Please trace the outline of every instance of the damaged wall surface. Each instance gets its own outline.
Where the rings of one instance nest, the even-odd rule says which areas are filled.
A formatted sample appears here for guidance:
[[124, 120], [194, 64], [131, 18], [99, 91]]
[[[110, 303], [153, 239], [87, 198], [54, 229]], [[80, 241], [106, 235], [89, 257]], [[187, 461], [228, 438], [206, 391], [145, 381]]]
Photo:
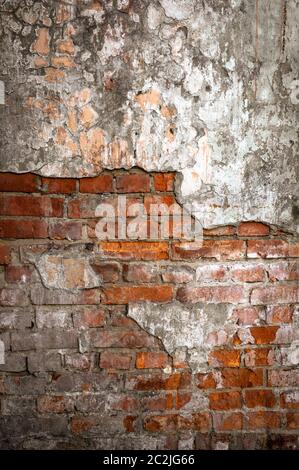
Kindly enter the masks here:
[[[298, 0], [0, 0], [0, 449], [299, 449], [299, 292], [296, 181], [298, 170]], [[175, 234], [177, 219], [158, 218], [158, 238], [150, 237], [149, 210], [152, 204], [189, 208], [203, 226], [203, 240], [193, 242]], [[109, 204], [115, 212], [115, 231], [122, 227], [125, 231], [98, 241], [99, 204]], [[146, 209], [134, 237], [128, 237], [135, 205]], [[119, 212], [119, 197], [127, 198], [123, 213]], [[160, 237], [168, 223], [171, 235]]]
[[181, 202], [192, 202], [203, 226], [235, 223], [241, 220], [262, 220], [295, 229], [297, 209], [295, 183], [298, 155], [296, 121], [298, 109], [298, 0], [183, 0], [114, 0], [69, 0], [61, 1], [1, 0], [1, 66], [0, 77], [6, 88], [5, 105], [0, 108], [1, 130], [0, 167], [2, 171], [26, 172], [33, 171], [45, 176], [93, 176], [105, 169], [140, 167], [148, 171], [178, 171], [182, 177], [176, 193]]

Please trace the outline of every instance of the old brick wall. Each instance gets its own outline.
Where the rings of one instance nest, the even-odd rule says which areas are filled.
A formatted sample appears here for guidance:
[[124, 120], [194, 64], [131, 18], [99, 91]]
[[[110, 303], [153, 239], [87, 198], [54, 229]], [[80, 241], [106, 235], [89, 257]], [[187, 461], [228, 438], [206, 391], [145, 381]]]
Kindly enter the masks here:
[[[171, 204], [174, 200], [175, 173], [147, 173], [138, 169], [104, 172], [93, 178], [72, 179], [43, 177], [29, 173], [21, 175], [6, 173], [0, 174], [0, 227], [1, 245], [0, 338], [5, 344], [5, 363], [0, 366], [0, 391], [1, 403], [0, 436], [1, 448], [84, 448], [209, 449], [298, 448], [299, 403], [298, 334], [298, 238], [276, 226], [250, 221], [204, 230], [203, 246], [176, 240], [98, 241], [95, 235], [95, 206], [104, 200], [114, 203], [118, 195], [126, 195], [129, 202], [142, 201], [146, 206], [155, 201]], [[203, 328], [197, 333], [197, 318]], [[170, 320], [174, 322], [166, 332]], [[199, 344], [197, 335], [203, 335]]]

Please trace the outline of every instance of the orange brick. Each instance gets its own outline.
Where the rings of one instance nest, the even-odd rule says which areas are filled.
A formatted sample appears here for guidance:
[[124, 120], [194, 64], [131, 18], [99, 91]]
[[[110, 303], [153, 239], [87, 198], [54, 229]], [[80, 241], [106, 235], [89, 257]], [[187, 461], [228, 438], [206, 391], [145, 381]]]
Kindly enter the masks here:
[[210, 353], [209, 358], [209, 364], [214, 367], [219, 367], [223, 366], [230, 367], [239, 367], [240, 365], [240, 351], [236, 350], [215, 350]]
[[103, 298], [102, 303], [107, 304], [126, 304], [130, 302], [144, 301], [161, 302], [167, 302], [173, 299], [173, 287], [165, 285], [160, 285], [154, 286], [119, 286], [103, 289]]
[[245, 393], [245, 405], [249, 408], [262, 407], [271, 408], [275, 406], [276, 401], [275, 396], [273, 392], [269, 390], [246, 390]]
[[262, 223], [258, 222], [243, 222], [239, 224], [238, 229], [238, 235], [243, 237], [262, 236], [266, 236], [269, 234], [270, 230], [268, 226]]
[[151, 369], [152, 368], [165, 368], [168, 362], [168, 357], [166, 353], [162, 352], [138, 352], [136, 358], [136, 368], [142, 369], [147, 368]]
[[231, 391], [229, 392], [213, 392], [209, 394], [210, 409], [216, 410], [220, 410], [237, 409], [241, 408], [241, 396], [240, 392], [235, 391]]

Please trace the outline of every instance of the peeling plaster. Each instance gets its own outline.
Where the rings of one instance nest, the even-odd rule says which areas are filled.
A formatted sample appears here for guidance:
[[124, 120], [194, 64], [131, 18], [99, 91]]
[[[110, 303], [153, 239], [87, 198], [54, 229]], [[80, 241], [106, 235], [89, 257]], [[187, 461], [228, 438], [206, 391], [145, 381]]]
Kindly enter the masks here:
[[144, 329], [150, 334], [155, 336], [161, 340], [165, 349], [170, 355], [184, 357], [187, 361], [193, 372], [204, 372], [208, 367], [208, 353], [214, 347], [226, 344], [236, 331], [237, 327], [235, 322], [229, 315], [229, 306], [225, 305], [210, 305], [198, 304], [191, 307], [187, 307], [183, 306], [177, 302], [173, 302], [165, 305], [144, 303], [133, 303], [129, 305], [128, 316], [132, 318]]
[[[112, 2], [77, 2], [67, 5], [42, 0], [25, 2], [1, 2], [0, 11], [1, 58], [0, 77], [6, 83], [6, 105], [0, 108], [1, 134], [0, 171], [33, 172], [49, 176], [89, 176], [98, 174], [104, 169], [140, 167], [146, 170], [176, 171], [180, 174], [177, 195], [180, 202], [192, 204], [201, 223], [206, 226], [235, 223], [240, 220], [254, 219], [285, 226], [290, 230], [297, 229], [296, 174], [298, 170], [297, 126], [298, 94], [298, 19], [298, 1], [287, 1], [285, 15], [282, 15], [281, 0], [272, 0], [270, 9], [262, 2], [233, 0], [229, 2], [193, 0], [180, 1], [176, 0], [118, 2], [114, 7]], [[60, 40], [67, 41], [67, 53], [58, 50]], [[87, 88], [89, 96], [84, 105], [80, 98]], [[90, 120], [81, 110], [88, 103]]]

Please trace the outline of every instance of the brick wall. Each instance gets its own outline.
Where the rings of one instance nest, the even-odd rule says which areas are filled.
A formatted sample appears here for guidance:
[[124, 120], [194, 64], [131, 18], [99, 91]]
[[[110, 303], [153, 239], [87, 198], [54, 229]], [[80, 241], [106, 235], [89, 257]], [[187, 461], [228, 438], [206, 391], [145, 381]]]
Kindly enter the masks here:
[[[146, 206], [155, 201], [174, 203], [174, 175], [133, 171], [106, 172], [95, 178], [73, 179], [44, 178], [33, 174], [0, 174], [0, 237], [1, 286], [0, 297], [0, 338], [5, 344], [5, 364], [0, 365], [1, 424], [0, 435], [1, 448], [157, 448], [161, 449], [208, 448], [298, 448], [299, 404], [298, 313], [295, 308], [298, 301], [298, 240], [281, 229], [258, 222], [242, 222], [238, 225], [204, 230], [204, 246], [197, 247], [178, 240], [138, 241], [98, 241], [95, 235], [95, 208], [103, 199], [114, 204], [117, 194], [125, 194], [130, 202], [143, 201]], [[146, 302], [167, 305], [174, 301], [180, 306], [212, 305], [212, 310], [224, 305], [235, 326], [234, 335], [221, 336], [221, 329], [211, 333], [207, 368], [205, 372], [195, 372], [184, 358], [167, 354], [162, 341], [141, 328], [127, 313], [129, 302]]]

